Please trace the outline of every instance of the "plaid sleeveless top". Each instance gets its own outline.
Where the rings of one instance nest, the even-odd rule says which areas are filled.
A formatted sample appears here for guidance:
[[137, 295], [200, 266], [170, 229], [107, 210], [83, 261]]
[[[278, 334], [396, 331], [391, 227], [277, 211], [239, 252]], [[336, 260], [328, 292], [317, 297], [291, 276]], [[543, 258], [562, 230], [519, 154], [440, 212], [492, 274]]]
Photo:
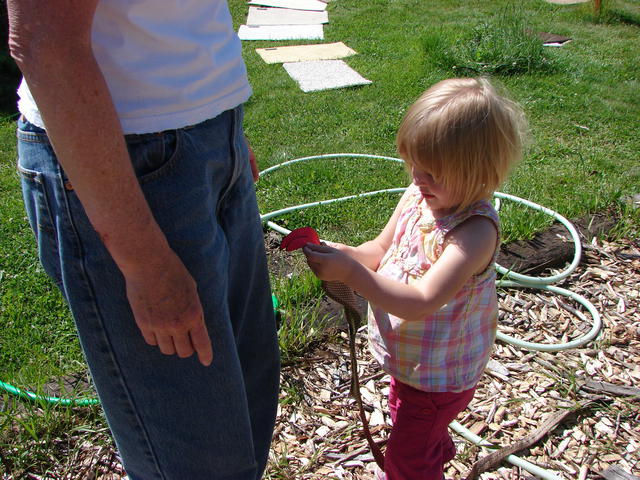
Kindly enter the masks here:
[[[497, 313], [496, 274], [494, 266], [498, 251], [497, 245], [492, 262], [483, 272], [470, 278], [452, 300], [422, 322], [416, 321], [407, 322], [370, 304], [368, 315], [369, 346], [373, 356], [385, 371], [398, 380], [420, 390], [431, 392], [460, 392], [474, 387], [479, 380], [489, 359], [497, 328]], [[496, 211], [488, 200], [482, 200], [457, 213], [436, 220], [417, 187], [413, 183], [408, 189], [391, 245], [383, 258], [377, 271], [384, 276], [406, 284], [412, 284], [421, 278], [442, 253], [447, 233], [472, 216], [480, 215], [491, 218], [499, 232], [499, 219]]]

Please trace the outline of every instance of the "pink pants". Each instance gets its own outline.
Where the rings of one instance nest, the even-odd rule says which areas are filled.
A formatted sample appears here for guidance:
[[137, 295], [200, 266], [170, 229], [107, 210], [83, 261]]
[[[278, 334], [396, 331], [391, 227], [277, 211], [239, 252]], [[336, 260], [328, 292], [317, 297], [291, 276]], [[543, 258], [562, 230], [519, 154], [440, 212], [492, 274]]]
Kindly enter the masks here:
[[386, 480], [443, 480], [443, 465], [455, 457], [456, 450], [448, 431], [448, 425], [470, 402], [474, 396], [475, 388], [458, 393], [440, 392], [424, 392], [402, 383], [392, 378], [389, 396], [389, 405], [393, 426], [385, 452], [385, 468]]

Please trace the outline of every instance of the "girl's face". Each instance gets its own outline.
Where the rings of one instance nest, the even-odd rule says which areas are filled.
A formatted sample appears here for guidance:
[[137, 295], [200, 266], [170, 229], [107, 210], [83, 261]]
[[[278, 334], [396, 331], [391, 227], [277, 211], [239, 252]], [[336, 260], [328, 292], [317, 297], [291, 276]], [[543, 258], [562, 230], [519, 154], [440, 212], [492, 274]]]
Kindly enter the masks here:
[[411, 174], [413, 182], [419, 189], [427, 204], [431, 209], [435, 218], [442, 218], [455, 212], [461, 202], [457, 197], [442, 184], [435, 181], [432, 175], [427, 171], [413, 165], [411, 167]]

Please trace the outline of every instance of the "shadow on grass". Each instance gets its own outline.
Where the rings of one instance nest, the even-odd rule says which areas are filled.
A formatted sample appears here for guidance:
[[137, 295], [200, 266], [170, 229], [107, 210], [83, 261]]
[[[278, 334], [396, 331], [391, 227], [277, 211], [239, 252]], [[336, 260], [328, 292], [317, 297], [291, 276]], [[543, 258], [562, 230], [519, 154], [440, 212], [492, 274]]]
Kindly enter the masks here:
[[5, 48], [0, 51], [0, 119], [8, 118], [17, 115], [17, 99], [18, 101], [17, 90], [21, 78], [21, 74], [19, 70]]
[[638, 27], [640, 27], [640, 14], [626, 11], [619, 9], [611, 9], [607, 12], [609, 18], [607, 19], [608, 23], [622, 23]]
[[17, 111], [17, 90], [21, 77], [21, 73], [9, 53], [8, 46], [8, 23], [6, 1], [0, 0], [0, 119], [9, 118], [13, 117]]

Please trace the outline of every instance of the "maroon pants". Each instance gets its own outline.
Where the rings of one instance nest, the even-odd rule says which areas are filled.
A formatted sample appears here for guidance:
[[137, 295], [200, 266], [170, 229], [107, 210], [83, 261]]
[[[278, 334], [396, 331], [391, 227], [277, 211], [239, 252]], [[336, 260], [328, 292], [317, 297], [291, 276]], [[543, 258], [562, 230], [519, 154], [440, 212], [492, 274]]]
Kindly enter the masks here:
[[448, 425], [472, 400], [475, 388], [458, 393], [440, 392], [424, 392], [402, 383], [392, 378], [389, 396], [389, 404], [393, 426], [385, 452], [385, 468], [386, 480], [441, 480], [443, 476], [443, 466], [455, 456], [456, 450], [448, 431]]

